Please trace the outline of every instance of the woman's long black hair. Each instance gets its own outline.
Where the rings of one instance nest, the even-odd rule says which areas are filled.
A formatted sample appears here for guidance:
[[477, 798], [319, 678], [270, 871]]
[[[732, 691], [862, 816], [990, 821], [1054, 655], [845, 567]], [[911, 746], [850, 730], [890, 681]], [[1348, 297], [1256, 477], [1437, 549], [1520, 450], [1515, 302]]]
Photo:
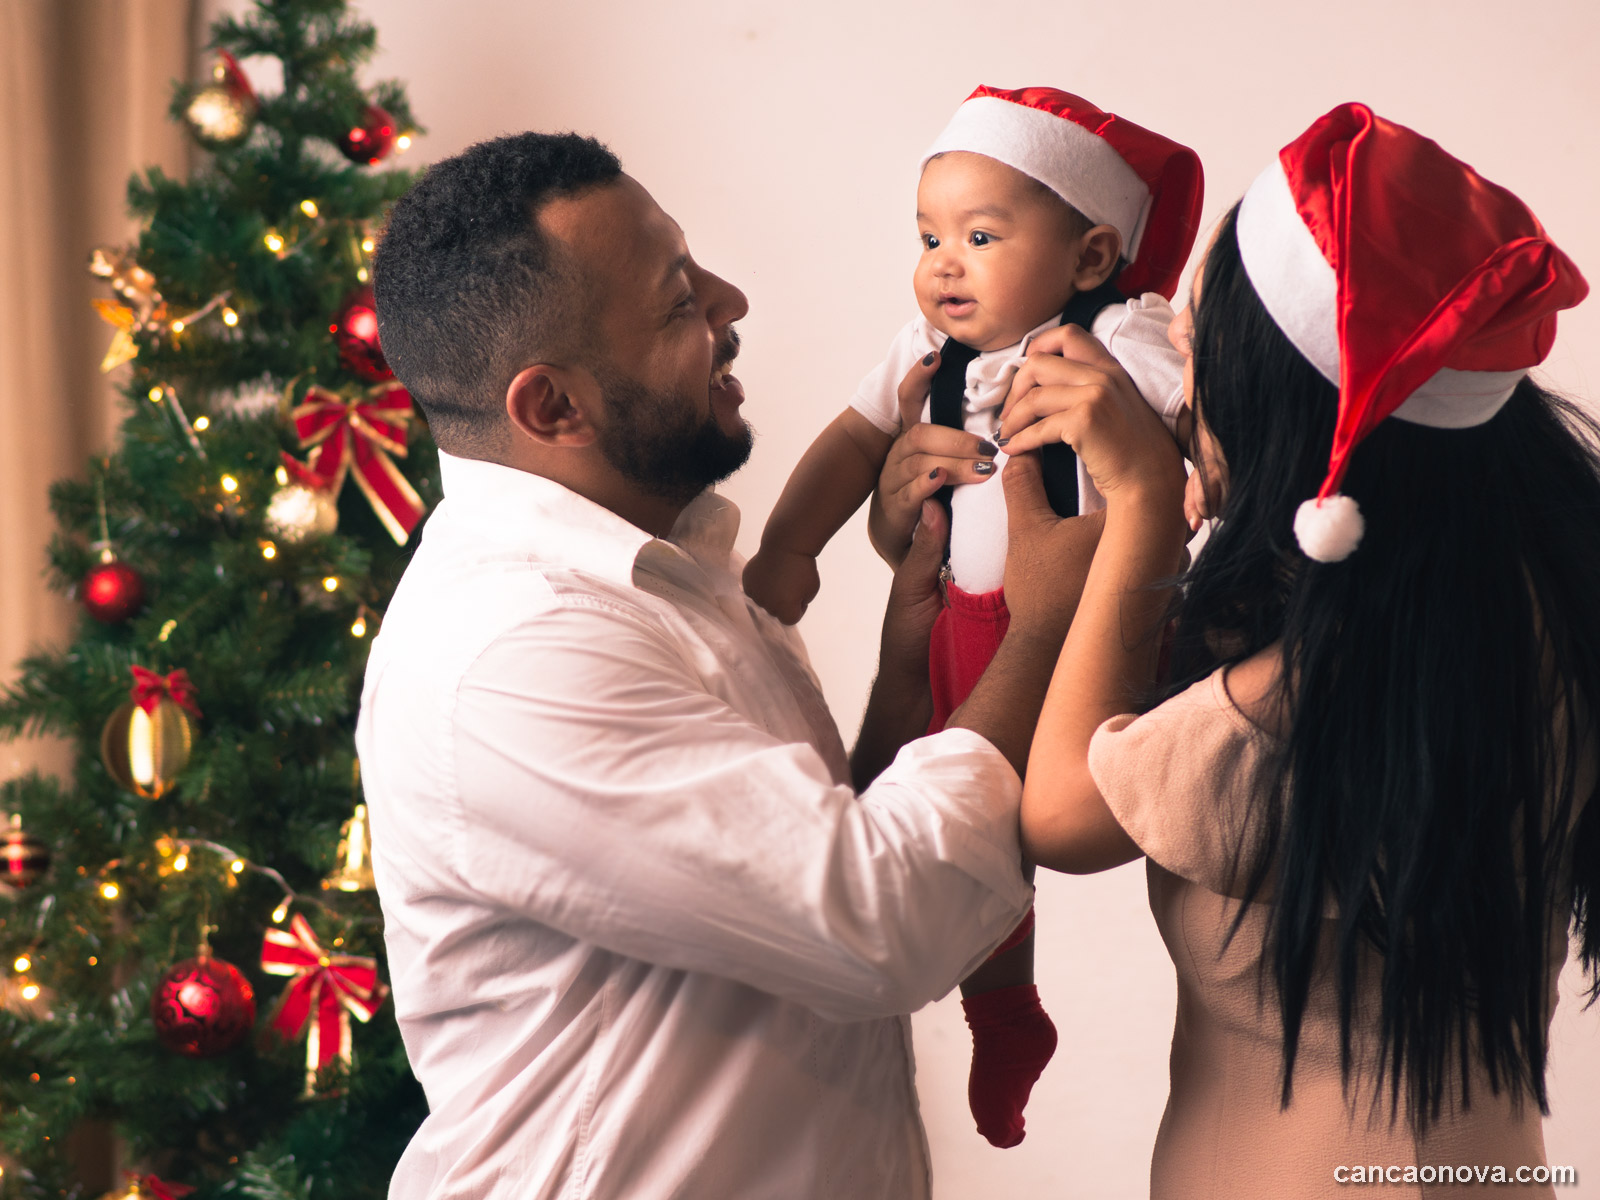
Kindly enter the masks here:
[[1263, 965], [1280, 1002], [1284, 1051], [1281, 1102], [1289, 1104], [1299, 1035], [1321, 953], [1334, 953], [1346, 1085], [1352, 1077], [1352, 1040], [1376, 1015], [1358, 1011], [1357, 997], [1378, 973], [1382, 1001], [1378, 1072], [1394, 1118], [1404, 1110], [1419, 1132], [1439, 1119], [1441, 1102], [1468, 1104], [1475, 1063], [1492, 1088], [1548, 1109], [1545, 1082], [1551, 956], [1563, 957], [1568, 916], [1574, 917], [1593, 999], [1600, 989], [1600, 813], [1589, 763], [1600, 745], [1600, 430], [1577, 409], [1526, 379], [1491, 422], [1451, 431], [1386, 419], [1355, 449], [1342, 490], [1359, 502], [1367, 524], [1362, 544], [1346, 561], [1322, 565], [1301, 554], [1291, 529], [1296, 506], [1316, 493], [1327, 467], [1338, 395], [1268, 317], [1241, 264], [1233, 212], [1224, 221], [1206, 260], [1194, 321], [1195, 407], [1225, 456], [1230, 485], [1217, 528], [1188, 575], [1178, 608], [1174, 692], [1213, 670], [1281, 642], [1287, 682], [1278, 697], [1287, 732], [1281, 769], [1262, 798], [1265, 841], [1235, 863], [1243, 896], [1271, 900]]

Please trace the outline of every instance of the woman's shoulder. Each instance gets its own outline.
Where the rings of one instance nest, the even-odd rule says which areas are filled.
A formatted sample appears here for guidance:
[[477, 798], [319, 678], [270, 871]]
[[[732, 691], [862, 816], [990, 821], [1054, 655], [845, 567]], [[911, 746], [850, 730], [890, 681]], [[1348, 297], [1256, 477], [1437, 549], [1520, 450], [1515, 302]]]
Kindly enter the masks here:
[[1215, 671], [1143, 714], [1125, 714], [1107, 721], [1096, 733], [1089, 748], [1089, 768], [1102, 794], [1123, 827], [1148, 857], [1167, 870], [1219, 893], [1229, 893], [1236, 863], [1246, 861], [1280, 760], [1281, 742], [1274, 732], [1275, 658], [1258, 665], [1255, 660]]

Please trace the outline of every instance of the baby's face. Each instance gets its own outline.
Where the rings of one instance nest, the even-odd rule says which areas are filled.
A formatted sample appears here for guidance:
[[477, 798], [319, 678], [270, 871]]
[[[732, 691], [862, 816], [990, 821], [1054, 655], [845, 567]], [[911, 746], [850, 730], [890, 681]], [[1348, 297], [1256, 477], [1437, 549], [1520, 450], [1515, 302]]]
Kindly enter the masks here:
[[1009, 346], [1062, 309], [1075, 292], [1072, 280], [1078, 265], [1083, 231], [1076, 230], [1069, 209], [1022, 173], [984, 155], [954, 151], [928, 162], [918, 188], [918, 227], [923, 249], [913, 276], [920, 311], [935, 328], [980, 351]]

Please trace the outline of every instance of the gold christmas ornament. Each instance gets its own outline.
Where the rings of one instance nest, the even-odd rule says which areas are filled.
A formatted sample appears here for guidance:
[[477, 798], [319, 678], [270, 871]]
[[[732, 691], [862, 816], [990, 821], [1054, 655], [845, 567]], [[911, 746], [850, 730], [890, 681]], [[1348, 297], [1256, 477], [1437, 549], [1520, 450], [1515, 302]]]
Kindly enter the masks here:
[[322, 881], [322, 888], [349, 892], [375, 890], [375, 882], [371, 866], [371, 846], [366, 805], [357, 803], [351, 819], [342, 826], [338, 854], [341, 865]]
[[269, 502], [264, 520], [267, 530], [275, 537], [287, 543], [293, 544], [330, 534], [338, 527], [338, 504], [330, 491], [311, 487], [298, 483], [290, 483], [277, 489]]
[[254, 110], [226, 86], [215, 84], [201, 89], [193, 96], [185, 110], [185, 118], [197, 139], [210, 146], [225, 146], [239, 141], [249, 133], [254, 123]]
[[179, 670], [164, 677], [134, 665], [135, 682], [130, 699], [113, 713], [104, 727], [101, 740], [101, 757], [109, 773], [125, 788], [147, 798], [156, 800], [171, 791], [177, 777], [188, 764], [193, 742], [192, 717], [200, 716], [186, 672]]

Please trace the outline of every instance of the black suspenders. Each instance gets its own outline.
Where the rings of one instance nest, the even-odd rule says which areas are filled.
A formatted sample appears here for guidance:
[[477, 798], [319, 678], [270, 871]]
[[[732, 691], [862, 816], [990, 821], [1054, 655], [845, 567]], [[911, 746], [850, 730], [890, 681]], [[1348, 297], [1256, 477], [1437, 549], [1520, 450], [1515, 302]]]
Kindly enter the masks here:
[[[941, 349], [941, 360], [932, 384], [930, 402], [931, 422], [958, 429], [964, 427], [963, 408], [967, 367], [979, 352], [949, 337]], [[1055, 512], [1064, 517], [1078, 515], [1076, 455], [1066, 443], [1053, 443], [1041, 448], [1041, 458], [1046, 494]], [[1102, 309], [1127, 300], [1112, 283], [1105, 283], [1090, 291], [1077, 293], [1065, 306], [1060, 324], [1077, 324], [1088, 332]], [[948, 513], [953, 489], [948, 485], [938, 491], [937, 497]]]

